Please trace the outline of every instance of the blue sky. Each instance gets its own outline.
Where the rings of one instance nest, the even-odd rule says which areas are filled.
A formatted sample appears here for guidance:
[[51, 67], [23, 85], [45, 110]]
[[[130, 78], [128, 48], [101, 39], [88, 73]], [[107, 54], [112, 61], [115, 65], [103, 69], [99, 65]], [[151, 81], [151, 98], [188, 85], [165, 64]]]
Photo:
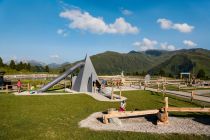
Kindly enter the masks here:
[[47, 63], [52, 63], [72, 62], [84, 58], [86, 54], [92, 55], [106, 51], [114, 51], [126, 53], [132, 50], [143, 51], [149, 49], [159, 49], [170, 50], [196, 48], [203, 48], [210, 49], [210, 0], [120, 0], [33, 0], [0, 0], [0, 48], [1, 46], [0, 56], [7, 61], [11, 59], [22, 60], [35, 60]]

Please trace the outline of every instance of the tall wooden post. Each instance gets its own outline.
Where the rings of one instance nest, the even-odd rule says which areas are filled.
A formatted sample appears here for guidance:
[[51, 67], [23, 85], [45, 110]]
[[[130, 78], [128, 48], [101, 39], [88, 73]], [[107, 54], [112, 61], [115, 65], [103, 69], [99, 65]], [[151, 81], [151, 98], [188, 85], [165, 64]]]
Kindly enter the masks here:
[[113, 94], [114, 90], [113, 87], [113, 83], [112, 85], [111, 96], [111, 100], [113, 100]]
[[166, 123], [168, 120], [168, 97], [165, 97], [165, 112], [167, 119]]
[[121, 85], [120, 87], [120, 100], [121, 98], [121, 92], [122, 94]]
[[141, 81], [139, 81], [139, 89], [141, 89]]
[[193, 101], [194, 97], [194, 91], [192, 91], [191, 94], [191, 103]]
[[158, 85], [157, 90], [157, 91], [161, 90], [159, 88], [159, 82], [157, 82], [157, 87]]
[[64, 80], [64, 93], [66, 90], [66, 77]]
[[145, 80], [144, 86], [144, 90], [146, 90], [147, 84]]
[[30, 84], [28, 82], [27, 87], [28, 93], [30, 93]]
[[162, 93], [163, 91], [163, 96], [165, 96], [166, 90], [165, 84], [163, 82], [163, 88]]
[[6, 85], [6, 93], [8, 93], [8, 85]]

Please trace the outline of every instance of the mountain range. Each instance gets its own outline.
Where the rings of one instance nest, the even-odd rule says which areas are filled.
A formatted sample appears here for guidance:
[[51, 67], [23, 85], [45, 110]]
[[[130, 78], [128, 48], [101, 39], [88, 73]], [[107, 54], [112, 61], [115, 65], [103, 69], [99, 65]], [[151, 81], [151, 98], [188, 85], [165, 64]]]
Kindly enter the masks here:
[[[180, 72], [190, 72], [196, 74], [197, 74], [200, 69], [204, 69], [206, 76], [210, 77], [210, 51], [205, 49], [197, 48], [195, 49], [185, 49], [173, 51], [153, 50], [144, 51], [144, 52], [131, 51], [128, 53], [121, 53], [109, 51], [91, 56], [91, 59], [96, 71], [99, 75], [109, 75], [120, 74], [122, 70], [126, 74], [138, 74], [143, 73], [158, 74], [161, 72], [159, 71], [164, 71], [165, 75], [171, 75], [175, 76], [179, 75]], [[74, 64], [68, 64], [64, 66], [62, 66], [62, 68], [66, 68], [73, 65]]]

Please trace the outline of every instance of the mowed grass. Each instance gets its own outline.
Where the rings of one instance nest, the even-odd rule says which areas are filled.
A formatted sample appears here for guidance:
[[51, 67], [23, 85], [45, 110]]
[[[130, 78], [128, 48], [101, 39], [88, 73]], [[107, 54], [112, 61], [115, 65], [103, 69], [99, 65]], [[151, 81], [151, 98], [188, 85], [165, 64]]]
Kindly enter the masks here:
[[[91, 97], [87, 95], [69, 95], [47, 96], [17, 96], [5, 94], [0, 94], [0, 139], [51, 139], [71, 139], [86, 140], [91, 139], [95, 140], [102, 139], [121, 139], [119, 140], [128, 139], [134, 140], [139, 139], [159, 139], [157, 140], [168, 139], [172, 140], [175, 139], [190, 139], [188, 140], [197, 139], [210, 139], [210, 137], [199, 135], [200, 136], [194, 135], [166, 134], [159, 134], [143, 133], [131, 132], [109, 131], [94, 131], [87, 128], [79, 128], [78, 123], [87, 117], [94, 112], [103, 111], [107, 110], [109, 108], [118, 108], [120, 103], [100, 102], [95, 100]], [[127, 110], [133, 110], [137, 109], [141, 110], [148, 109], [154, 109], [162, 107], [164, 104], [162, 95], [154, 93], [147, 91], [131, 91], [121, 93], [128, 98], [127, 103]], [[186, 100], [186, 102], [176, 97], [170, 96], [169, 101], [170, 106], [188, 106], [194, 107], [199, 105], [192, 104]], [[190, 114], [180, 114], [185, 116]]]

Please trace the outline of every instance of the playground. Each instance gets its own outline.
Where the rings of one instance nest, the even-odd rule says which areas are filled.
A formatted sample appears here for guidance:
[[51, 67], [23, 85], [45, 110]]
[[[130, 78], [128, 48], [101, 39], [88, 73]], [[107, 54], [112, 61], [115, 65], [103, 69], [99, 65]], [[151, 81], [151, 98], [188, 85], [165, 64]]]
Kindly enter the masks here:
[[[20, 92], [16, 92], [19, 90], [18, 85], [12, 84], [11, 79], [4, 80], [3, 76], [4, 74], [2, 71], [1, 82], [0, 107], [0, 121], [1, 125], [0, 137], [4, 139], [13, 139], [24, 136], [27, 139], [33, 138], [42, 139], [88, 139], [98, 139], [103, 136], [104, 139], [136, 139], [140, 137], [144, 139], [163, 139], [167, 138], [180, 139], [210, 139], [210, 98], [202, 95], [208, 95], [209, 89], [209, 85], [200, 80], [196, 82], [195, 79], [173, 79], [162, 77], [152, 77], [148, 74], [144, 77], [125, 77], [122, 71], [121, 75], [109, 76], [98, 76], [89, 57], [87, 55], [84, 60], [71, 67], [62, 74], [54, 76], [50, 79], [46, 79], [44, 84], [42, 80], [29, 80], [23, 83]], [[76, 75], [75, 73], [79, 68], [79, 71]]]

